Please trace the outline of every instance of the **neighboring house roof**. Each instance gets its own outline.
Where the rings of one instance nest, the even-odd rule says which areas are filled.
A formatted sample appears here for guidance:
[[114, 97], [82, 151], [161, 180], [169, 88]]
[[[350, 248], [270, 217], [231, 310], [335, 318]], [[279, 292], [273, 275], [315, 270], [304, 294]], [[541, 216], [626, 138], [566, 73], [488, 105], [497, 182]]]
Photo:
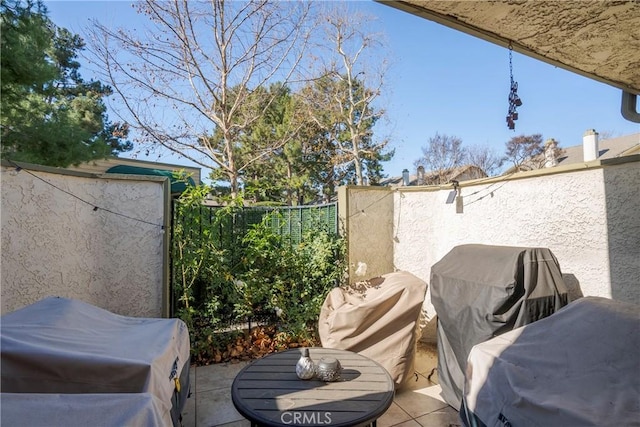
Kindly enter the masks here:
[[116, 157], [109, 157], [109, 158], [90, 161], [76, 166], [71, 166], [66, 169], [99, 174], [106, 173], [110, 173], [159, 176], [168, 176], [171, 182], [171, 193], [177, 193], [182, 192], [186, 187], [184, 180], [174, 179], [173, 172], [183, 171], [190, 177], [189, 182], [195, 185], [199, 185], [201, 181], [201, 168], [171, 164]]
[[105, 173], [110, 174], [140, 175], [151, 176], [160, 176], [169, 178], [171, 185], [171, 193], [181, 193], [185, 191], [188, 185], [195, 186], [195, 182], [193, 178], [187, 176], [186, 178], [176, 177], [174, 171], [165, 169], [149, 168], [127, 165], [118, 165], [112, 167], [105, 171]]
[[[598, 160], [606, 159], [640, 153], [640, 133], [606, 139], [598, 140]], [[564, 165], [584, 162], [583, 149], [583, 144], [571, 146], [572, 147], [563, 148], [564, 152], [557, 160], [559, 165]]]
[[[640, 154], [640, 133], [636, 133], [629, 135], [606, 139], [598, 140], [598, 156], [596, 160], [601, 160], [635, 154]], [[559, 147], [562, 153], [556, 158], [557, 164], [551, 167], [580, 163], [584, 163], [584, 141], [583, 144], [566, 147]], [[525, 171], [545, 168], [545, 155], [542, 154], [530, 160], [525, 161], [518, 167], [512, 166], [503, 173], [505, 175], [520, 171]]]
[[[446, 172], [446, 182], [449, 183], [454, 180], [459, 181], [463, 181], [487, 177], [487, 174], [480, 168], [474, 165], [466, 165], [454, 168], [453, 168]], [[439, 173], [427, 172], [424, 178], [424, 183], [420, 184], [418, 182], [418, 174], [413, 174], [409, 176], [409, 186], [424, 185], [436, 185], [440, 184], [439, 179]], [[393, 177], [385, 179], [380, 182], [380, 186], [390, 186], [394, 187], [399, 186], [403, 186], [403, 179], [401, 175], [400, 177]]]

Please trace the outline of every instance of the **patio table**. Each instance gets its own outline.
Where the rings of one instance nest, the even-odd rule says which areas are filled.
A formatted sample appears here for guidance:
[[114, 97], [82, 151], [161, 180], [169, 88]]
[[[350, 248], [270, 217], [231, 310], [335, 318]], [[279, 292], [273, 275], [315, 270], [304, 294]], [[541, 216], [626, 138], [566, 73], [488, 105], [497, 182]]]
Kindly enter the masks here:
[[301, 350], [297, 349], [271, 354], [255, 361], [243, 368], [234, 379], [232, 386], [232, 401], [237, 410], [255, 426], [358, 426], [371, 424], [375, 425], [375, 420], [387, 411], [393, 400], [394, 394], [394, 384], [388, 372], [378, 363], [366, 357], [350, 351], [314, 347], [309, 349], [310, 357], [316, 362], [323, 357], [332, 357], [339, 360], [343, 368], [340, 380], [333, 382], [327, 382], [316, 379], [302, 380], [296, 376], [295, 365], [301, 355]]

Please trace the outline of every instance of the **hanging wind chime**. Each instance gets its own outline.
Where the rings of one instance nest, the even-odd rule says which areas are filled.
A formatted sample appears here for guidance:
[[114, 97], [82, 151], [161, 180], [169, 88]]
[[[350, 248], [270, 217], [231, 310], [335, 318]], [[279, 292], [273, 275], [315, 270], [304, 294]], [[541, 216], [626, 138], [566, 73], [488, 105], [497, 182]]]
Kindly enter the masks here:
[[510, 81], [510, 86], [508, 116], [507, 114], [506, 120], [509, 130], [515, 130], [515, 122], [518, 118], [518, 114], [516, 108], [522, 105], [522, 102], [517, 93], [518, 84], [513, 77], [512, 56], [513, 46], [509, 42], [509, 59]]

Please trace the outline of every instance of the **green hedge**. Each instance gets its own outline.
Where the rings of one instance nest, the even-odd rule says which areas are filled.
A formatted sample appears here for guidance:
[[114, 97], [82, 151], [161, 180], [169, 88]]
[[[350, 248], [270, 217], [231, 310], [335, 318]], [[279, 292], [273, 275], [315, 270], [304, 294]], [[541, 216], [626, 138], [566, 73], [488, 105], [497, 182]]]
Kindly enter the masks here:
[[200, 355], [215, 351], [217, 334], [231, 325], [260, 320], [273, 324], [282, 333], [303, 339], [313, 339], [321, 306], [328, 292], [334, 287], [342, 284], [345, 276], [345, 241], [338, 235], [335, 225], [330, 219], [329, 209], [296, 209], [293, 216], [288, 208], [248, 210], [233, 204], [223, 208], [210, 209], [202, 206], [202, 201], [208, 190], [204, 187], [191, 187], [175, 202], [172, 241], [172, 282], [174, 315], [185, 321], [191, 333], [192, 352]]

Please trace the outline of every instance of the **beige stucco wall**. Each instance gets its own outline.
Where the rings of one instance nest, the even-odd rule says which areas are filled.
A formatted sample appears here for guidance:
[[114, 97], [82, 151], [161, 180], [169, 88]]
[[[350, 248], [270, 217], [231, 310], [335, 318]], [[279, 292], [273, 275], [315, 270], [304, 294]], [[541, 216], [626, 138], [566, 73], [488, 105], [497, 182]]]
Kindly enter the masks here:
[[[393, 232], [389, 235], [380, 229], [386, 225], [377, 218], [379, 209], [386, 208], [386, 203], [367, 207], [371, 215], [360, 215], [357, 229], [351, 228], [349, 236], [352, 241], [365, 240], [349, 250], [350, 262], [364, 258], [373, 260], [373, 236], [377, 237], [376, 247], [385, 250], [393, 244], [393, 264], [391, 270], [406, 270], [429, 282], [431, 266], [457, 245], [470, 243], [550, 248], [557, 257], [573, 298], [583, 295], [600, 296], [640, 303], [640, 155], [625, 158], [523, 173], [491, 180], [478, 180], [462, 184], [463, 213], [456, 213], [456, 204], [445, 204], [451, 188], [440, 189], [433, 187], [400, 187], [393, 190]], [[427, 313], [432, 317], [435, 313], [427, 303]], [[350, 216], [358, 211], [349, 205]], [[360, 192], [353, 189], [354, 197], [361, 197]], [[353, 234], [366, 236], [356, 238]]]
[[349, 268], [349, 279], [351, 283], [368, 278], [379, 276], [393, 271], [393, 192], [387, 187], [341, 187], [338, 191], [339, 195], [338, 204], [340, 225], [347, 233]]
[[168, 246], [163, 228], [167, 219], [169, 190], [165, 179], [156, 177], [139, 177], [135, 179], [104, 178], [87, 174], [58, 172], [49, 168], [24, 169], [18, 172], [12, 167], [2, 166], [1, 197], [1, 309], [4, 314], [51, 295], [76, 298], [122, 315], [148, 317], [158, 317], [166, 314], [166, 270], [164, 266]]

